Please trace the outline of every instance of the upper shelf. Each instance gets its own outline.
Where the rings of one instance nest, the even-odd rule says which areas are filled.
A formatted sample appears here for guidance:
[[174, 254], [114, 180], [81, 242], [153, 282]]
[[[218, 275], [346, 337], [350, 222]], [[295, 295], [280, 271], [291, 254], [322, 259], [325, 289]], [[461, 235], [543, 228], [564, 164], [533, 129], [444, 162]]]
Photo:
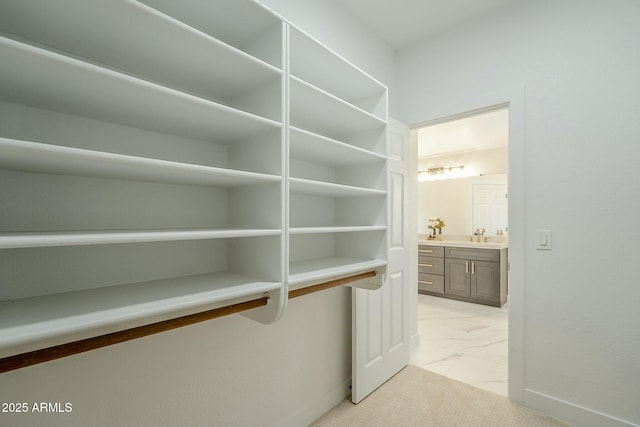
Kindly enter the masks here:
[[232, 187], [267, 182], [280, 182], [282, 178], [278, 176], [169, 161], [60, 146], [10, 139], [0, 138], [0, 167], [15, 170], [32, 172], [132, 180], [163, 183], [208, 186]]
[[332, 94], [353, 104], [363, 106], [361, 101], [373, 98], [381, 104], [379, 108], [373, 107], [366, 108], [367, 110], [376, 114], [381, 118], [386, 118], [385, 87], [380, 83], [360, 70], [352, 64], [334, 53], [307, 35], [294, 28], [290, 28], [290, 68], [292, 74]]
[[290, 127], [290, 153], [292, 157], [301, 160], [311, 161], [334, 167], [339, 167], [370, 163], [378, 161], [385, 161], [386, 157], [380, 154], [310, 132], [300, 129], [294, 127]]
[[338, 139], [355, 134], [375, 129], [383, 128], [386, 124], [384, 120], [325, 91], [314, 86], [292, 75], [290, 79], [291, 104], [290, 108], [291, 124], [296, 127], [319, 133], [325, 136]]
[[340, 233], [344, 233], [376, 231], [384, 231], [387, 229], [386, 225], [368, 225], [366, 226], [344, 226], [322, 227], [294, 227], [290, 228], [290, 234], [294, 235], [305, 234], [321, 234]]
[[344, 197], [386, 196], [387, 192], [383, 190], [359, 187], [311, 180], [299, 178], [290, 178], [289, 180], [291, 193], [296, 194], [312, 195], [328, 197], [335, 197], [337, 198]]
[[[25, 0], [5, 0], [0, 15], [0, 27], [5, 32], [83, 59], [152, 81], [217, 101], [233, 98], [279, 77], [282, 73], [279, 69], [202, 32], [163, 14], [148, 6], [132, 1], [120, 1], [100, 2], [81, 0], [63, 0], [52, 2]], [[62, 6], [66, 13], [58, 13]], [[82, 37], [76, 36], [80, 30]]]
[[276, 66], [281, 68], [282, 58], [282, 23], [279, 18], [253, 0], [218, 0], [214, 1], [192, 0], [142, 0], [140, 1], [199, 30]]
[[0, 249], [21, 248], [73, 246], [89, 245], [177, 241], [215, 239], [245, 237], [277, 236], [281, 234], [280, 229], [240, 229], [226, 228], [224, 229], [195, 229], [173, 230], [140, 230], [130, 231], [124, 230], [92, 231], [38, 232], [18, 232], [0, 233]]
[[165, 87], [16, 41], [0, 37], [0, 55], [5, 65], [0, 70], [0, 98], [10, 102], [29, 105], [131, 126], [208, 141], [225, 142], [244, 139], [280, 128], [280, 123]]

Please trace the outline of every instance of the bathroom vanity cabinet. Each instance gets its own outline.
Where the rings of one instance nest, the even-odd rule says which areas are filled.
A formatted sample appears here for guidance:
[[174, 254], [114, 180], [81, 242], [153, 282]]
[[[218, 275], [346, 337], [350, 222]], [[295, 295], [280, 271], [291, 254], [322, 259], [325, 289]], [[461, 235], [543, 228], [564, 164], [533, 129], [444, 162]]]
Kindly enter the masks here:
[[441, 245], [419, 244], [418, 283], [419, 292], [432, 295], [501, 307], [506, 302], [507, 290], [507, 248], [492, 248], [479, 242], [477, 247], [458, 247], [453, 243], [445, 246], [438, 242]]

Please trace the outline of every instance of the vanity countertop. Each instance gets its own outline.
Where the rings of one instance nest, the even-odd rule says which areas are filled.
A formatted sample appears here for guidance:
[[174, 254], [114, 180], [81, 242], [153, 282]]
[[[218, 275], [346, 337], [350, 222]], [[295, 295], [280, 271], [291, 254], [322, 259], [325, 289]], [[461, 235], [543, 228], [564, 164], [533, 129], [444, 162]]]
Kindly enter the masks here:
[[420, 245], [441, 246], [460, 247], [484, 249], [504, 249], [508, 248], [508, 240], [505, 236], [500, 237], [496, 236], [491, 237], [487, 236], [488, 241], [484, 243], [484, 238], [480, 237], [481, 242], [477, 242], [475, 235], [473, 241], [470, 241], [470, 237], [458, 236], [440, 236], [435, 240], [429, 240], [426, 235], [419, 235], [418, 242]]

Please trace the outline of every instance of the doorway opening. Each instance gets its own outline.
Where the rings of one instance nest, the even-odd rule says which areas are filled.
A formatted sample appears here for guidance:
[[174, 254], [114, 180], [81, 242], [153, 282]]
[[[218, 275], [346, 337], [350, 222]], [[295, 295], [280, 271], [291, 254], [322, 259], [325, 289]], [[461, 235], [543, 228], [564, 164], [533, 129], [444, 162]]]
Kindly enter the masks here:
[[[442, 250], [442, 271], [431, 271], [424, 277], [419, 265], [418, 325], [421, 346], [413, 354], [411, 364], [504, 396], [508, 396], [509, 357], [508, 352], [508, 238], [509, 106], [504, 104], [427, 123], [412, 129], [412, 137], [418, 141], [418, 231], [420, 241], [447, 248], [459, 246], [502, 254], [500, 259], [487, 265], [500, 272], [500, 264], [504, 262], [502, 283], [495, 285], [504, 287], [504, 297], [498, 298], [493, 306], [474, 298], [474, 279], [468, 270], [469, 282], [468, 289], [454, 287], [455, 260], [446, 261], [446, 253]], [[420, 278], [424, 278], [425, 286], [420, 286]], [[439, 288], [432, 283], [443, 283]]]

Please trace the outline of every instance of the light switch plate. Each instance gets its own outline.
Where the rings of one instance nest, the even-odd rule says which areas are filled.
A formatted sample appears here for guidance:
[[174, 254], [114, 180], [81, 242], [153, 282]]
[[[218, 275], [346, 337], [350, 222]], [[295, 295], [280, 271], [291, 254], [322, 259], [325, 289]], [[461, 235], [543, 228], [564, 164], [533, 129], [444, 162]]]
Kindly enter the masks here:
[[536, 230], [537, 238], [537, 243], [536, 250], [552, 250], [551, 230]]

